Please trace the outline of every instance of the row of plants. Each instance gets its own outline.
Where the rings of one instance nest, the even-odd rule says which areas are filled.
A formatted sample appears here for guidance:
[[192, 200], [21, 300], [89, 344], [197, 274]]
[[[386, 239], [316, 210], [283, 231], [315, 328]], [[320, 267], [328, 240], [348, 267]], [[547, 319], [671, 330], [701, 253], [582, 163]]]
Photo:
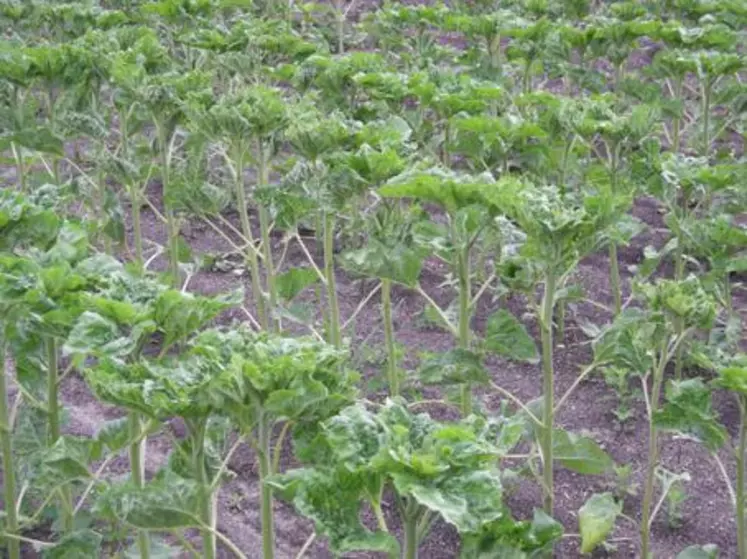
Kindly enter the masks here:
[[[4, 533], [11, 559], [26, 541], [52, 556], [98, 556], [121, 527], [131, 530], [133, 554], [148, 558], [177, 542], [196, 555], [215, 557], [217, 545], [246, 556], [219, 528], [215, 502], [235, 451], [248, 444], [260, 464], [263, 558], [275, 556], [272, 500], [279, 494], [310, 519], [335, 553], [370, 550], [412, 558], [438, 520], [454, 525], [462, 536], [462, 557], [543, 556], [562, 538], [579, 538], [582, 554], [604, 543], [619, 520], [636, 524], [642, 557], [653, 556], [651, 527], [677, 483], [659, 459], [661, 432], [675, 432], [701, 441], [723, 473], [734, 505], [739, 556], [745, 556], [744, 482], [745, 358], [740, 352], [741, 325], [735, 304], [734, 275], [744, 271], [747, 234], [736, 218], [744, 211], [745, 165], [732, 138], [744, 134], [745, 88], [741, 78], [745, 13], [738, 2], [616, 2], [594, 8], [587, 2], [472, 3], [449, 7], [388, 4], [355, 22], [349, 5], [166, 1], [101, 5], [29, 3], [1, 5], [13, 35], [1, 46], [3, 145], [15, 170], [15, 189], [4, 189], [0, 217], [4, 364], [13, 367], [14, 399], [2, 385]], [[590, 475], [609, 474], [614, 462], [593, 439], [562, 429], [555, 418], [585, 379], [602, 371], [626, 404], [639, 383], [649, 430], [640, 517], [623, 515], [621, 500], [610, 493], [594, 494], [579, 511], [579, 534], [570, 534], [554, 519], [555, 466]], [[403, 289], [423, 298], [425, 321], [454, 335], [454, 349], [422, 357], [414, 370], [405, 370], [393, 320], [395, 296]], [[97, 398], [128, 413], [90, 438], [63, 435], [59, 386], [69, 374], [81, 374]], [[380, 399], [362, 393], [348, 357], [357, 317], [379, 301], [386, 358]], [[554, 354], [585, 305], [603, 310], [607, 324], [581, 324], [594, 353], [569, 390], [556, 399]], [[629, 212], [639, 195], [656, 198], [664, 214], [666, 244], [648, 248], [636, 270], [621, 270], [619, 250], [645, 229]], [[538, 364], [538, 399], [523, 403], [485, 364], [490, 355]], [[714, 387], [734, 392], [740, 411], [735, 480], [729, 479], [719, 451], [731, 440], [711, 406]], [[189, 293], [193, 275], [229, 265], [247, 276], [248, 294], [212, 298]], [[544, 498], [532, 521], [516, 521], [502, 499], [515, 469], [537, 482]], [[609, 301], [591, 301], [577, 279], [580, 262], [601, 250], [609, 256]], [[168, 465], [150, 478], [144, 468], [148, 437], [167, 436], [173, 419], [182, 419], [188, 435], [174, 442]], [[192, 254], [182, 230], [198, 221], [232, 248], [225, 254]], [[371, 282], [351, 316], [341, 316], [337, 278], [341, 270]], [[441, 264], [450, 305], [420, 283], [424, 266]], [[540, 333], [538, 345], [505, 302], [521, 295]], [[122, 484], [107, 477], [107, 466], [124, 451], [130, 456], [130, 478]], [[156, 216], [166, 232], [163, 242], [143, 235], [142, 210]], [[660, 49], [642, 70], [629, 63], [649, 41]], [[474, 327], [478, 303], [489, 299], [496, 308], [482, 330]], [[231, 307], [247, 317], [240, 326], [216, 326], [216, 318]], [[282, 471], [280, 457], [287, 438], [301, 467]], [[53, 542], [26, 537], [52, 516]], [[459, 421], [439, 422], [426, 412], [443, 408], [461, 416]], [[422, 386], [436, 386], [444, 398], [424, 400], [417, 395]], [[693, 546], [681, 556], [714, 556], [713, 548]], [[191, 528], [201, 531], [200, 552], [185, 533]], [[491, 393], [504, 399], [497, 411], [482, 399]], [[301, 252], [305, 265], [292, 267], [289, 252]], [[372, 510], [376, 526], [360, 522], [363, 510]], [[684, 374], [697, 367], [702, 379]]]

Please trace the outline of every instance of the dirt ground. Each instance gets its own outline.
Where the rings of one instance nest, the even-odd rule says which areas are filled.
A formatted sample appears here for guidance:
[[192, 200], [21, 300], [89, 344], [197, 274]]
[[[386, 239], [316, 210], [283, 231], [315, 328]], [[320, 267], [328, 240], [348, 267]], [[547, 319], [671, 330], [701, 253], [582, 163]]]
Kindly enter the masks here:
[[[682, 550], [692, 544], [717, 544], [723, 558], [737, 557], [734, 515], [728, 492], [714, 460], [697, 443], [662, 436], [662, 464], [673, 472], [689, 472], [691, 480], [686, 486], [687, 500], [681, 508], [681, 522], [676, 528], [669, 525], [664, 514], [658, 516], [653, 527], [653, 548], [656, 559], [672, 559]], [[612, 412], [616, 404], [613, 392], [598, 374], [581, 384], [558, 418], [559, 425], [569, 430], [583, 431], [599, 442], [619, 465], [632, 464], [632, 485], [642, 485], [647, 448], [647, 424], [642, 400], [637, 398], [633, 416], [621, 426]], [[218, 527], [250, 558], [259, 557], [261, 549], [257, 467], [251, 450], [243, 449], [235, 454], [229, 466], [235, 478], [223, 487], [219, 496]], [[405, 364], [415, 366], [418, 352], [447, 350], [454, 344], [451, 335], [426, 325], [422, 319], [424, 301], [415, 293], [403, 288], [393, 289], [395, 339], [407, 349]], [[576, 513], [591, 493], [615, 489], [615, 476], [581, 476], [558, 467], [556, 475], [556, 516], [568, 534], [557, 547], [557, 558], [579, 558]], [[583, 304], [568, 310], [565, 339], [559, 341], [555, 353], [556, 397], [564, 393], [590, 359], [588, 341], [578, 325], [588, 321], [602, 323], [610, 317], [597, 307]], [[62, 398], [70, 415], [65, 431], [76, 435], [94, 435], [101, 423], [122, 413], [95, 400], [80, 377], [71, 374], [62, 386]], [[354, 358], [368, 379], [376, 375], [384, 365], [375, 358], [384, 344], [378, 296], [374, 296], [346, 333]], [[657, 203], [652, 199], [638, 199], [632, 212], [649, 227], [621, 252], [621, 271], [625, 281], [633, 275], [628, 268], [640, 262], [646, 245], [662, 246], [666, 235]], [[493, 356], [488, 363], [494, 381], [526, 401], [540, 396], [541, 379], [539, 366], [512, 363]], [[311, 523], [299, 517], [288, 503], [276, 502], [277, 558], [293, 559], [313, 531]], [[584, 287], [587, 297], [610, 305], [607, 251], [589, 257], [579, 266], [575, 281]], [[251, 300], [249, 277], [228, 272], [198, 272], [190, 281], [190, 290], [207, 294], [220, 293], [241, 286]], [[453, 559], [459, 556], [459, 538], [454, 529], [439, 521], [421, 548], [420, 556], [425, 559]], [[636, 558], [638, 528], [629, 520], [621, 517], [611, 538], [616, 549], [597, 550], [593, 557]], [[197, 221], [185, 225], [183, 235], [196, 254], [230, 252], [229, 244], [203, 224]], [[530, 518], [533, 508], [541, 506], [539, 487], [531, 480], [520, 481], [509, 493], [508, 503], [516, 518]], [[361, 300], [361, 284], [338, 269], [337, 278], [342, 320], [350, 316]], [[146, 466], [148, 475], [153, 475], [166, 461], [170, 446], [165, 436], [149, 439]], [[738, 413], [734, 402], [724, 393], [716, 393], [715, 408], [732, 436], [736, 436]], [[422, 285], [438, 303], [447, 304], [452, 295], [439, 287], [441, 276], [433, 263], [424, 269]], [[145, 238], [165, 245], [165, 227], [150, 209], [143, 207], [143, 231]], [[479, 332], [498, 305], [486, 295], [478, 306], [473, 325]], [[637, 521], [640, 513], [641, 490], [625, 498], [624, 513]], [[305, 556], [311, 559], [332, 558], [323, 541], [314, 541]], [[506, 304], [518, 317], [527, 313], [526, 302], [514, 296]], [[735, 289], [735, 308], [747, 316], [747, 292]], [[300, 264], [305, 259], [298, 248], [292, 246], [286, 258], [286, 267]], [[734, 458], [725, 449], [720, 456], [734, 480]], [[109, 468], [112, 476], [128, 470], [124, 459]], [[149, 193], [150, 200], [160, 205], [159, 185], [154, 185]], [[284, 468], [293, 467], [290, 448], [286, 448], [282, 464]], [[531, 332], [539, 339], [535, 318], [526, 317]], [[487, 402], [496, 408], [500, 401], [497, 395], [485, 395]], [[223, 320], [243, 320], [241, 312], [231, 312]], [[154, 261], [154, 268], [165, 268], [165, 261]], [[233, 556], [223, 549], [218, 555], [225, 559]], [[391, 503], [384, 503], [385, 514], [391, 511]], [[377, 555], [360, 554], [356, 557], [373, 557]]]
[[[656, 558], [669, 559], [691, 544], [717, 543], [724, 557], [736, 557], [735, 527], [728, 492], [713, 459], [698, 444], [663, 436], [662, 463], [673, 472], [689, 472], [692, 481], [686, 485], [687, 499], [681, 510], [682, 518], [679, 527], [669, 527], [664, 514], [656, 519], [653, 538]], [[632, 484], [641, 484], [647, 448], [647, 425], [642, 401], [637, 401], [633, 417], [621, 426], [612, 413], [615, 404], [614, 393], [598, 375], [582, 383], [557, 420], [566, 429], [586, 432], [601, 444], [618, 464], [633, 465]], [[260, 546], [258, 499], [258, 477], [253, 453], [248, 448], [236, 453], [229, 466], [235, 478], [224, 486], [219, 497], [218, 527], [249, 557], [258, 557]], [[393, 296], [396, 340], [407, 348], [406, 365], [414, 365], [419, 351], [446, 351], [454, 342], [449, 334], [426, 325], [421, 317], [424, 305], [417, 293], [396, 287]], [[556, 395], [562, 395], [591, 357], [587, 341], [578, 324], [590, 320], [600, 324], [607, 318], [599, 308], [585, 303], [568, 311], [565, 339], [556, 347]], [[583, 476], [558, 468], [556, 476], [556, 516], [569, 534], [578, 533], [576, 512], [592, 493], [615, 489], [615, 476]], [[119, 412], [96, 401], [81, 378], [73, 375], [63, 384], [62, 393], [70, 418], [66, 432], [81, 435], [93, 435], [103, 421], [117, 416]], [[369, 379], [382, 367], [375, 357], [383, 344], [378, 296], [374, 296], [347, 333], [354, 356]], [[661, 245], [665, 234], [656, 202], [650, 199], [638, 199], [633, 212], [649, 229], [634, 239], [631, 245], [621, 251], [621, 270], [626, 278], [632, 276], [628, 268], [641, 260], [645, 245]], [[540, 395], [541, 382], [539, 367], [508, 362], [494, 357], [488, 362], [494, 381], [526, 401]], [[276, 506], [278, 558], [293, 559], [313, 530], [309, 522], [297, 516], [290, 505], [278, 501]], [[592, 299], [610, 304], [606, 252], [590, 256], [580, 265], [576, 279]], [[421, 557], [429, 559], [451, 559], [458, 556], [459, 538], [453, 528], [438, 522], [421, 549]], [[192, 290], [206, 294], [219, 293], [242, 285], [250, 297], [250, 279], [230, 273], [198, 272], [189, 283]], [[529, 518], [542, 501], [538, 486], [530, 480], [520, 482], [509, 491], [508, 504], [518, 518]], [[622, 518], [611, 538], [616, 549], [597, 551], [595, 557], [635, 558], [638, 531], [631, 521]], [[185, 227], [184, 236], [195, 252], [221, 253], [231, 250], [225, 241], [197, 221]], [[337, 271], [342, 320], [351, 315], [361, 299], [361, 282]], [[164, 436], [148, 440], [147, 471], [151, 476], [165, 462], [170, 447]], [[726, 394], [716, 394], [716, 409], [732, 435], [736, 437], [737, 409]], [[423, 286], [440, 304], [447, 304], [451, 295], [438, 288], [439, 276], [431, 265], [423, 273]], [[166, 231], [153, 212], [144, 207], [144, 235], [163, 245]], [[478, 306], [473, 326], [479, 331], [498, 306], [486, 295]], [[557, 557], [579, 557], [578, 539], [570, 535], [557, 545]], [[639, 492], [625, 499], [625, 513], [635, 519], [639, 514], [641, 497]], [[308, 558], [324, 559], [332, 556], [321, 541], [315, 541], [307, 553]], [[519, 317], [528, 311], [524, 302], [515, 297], [508, 300], [509, 309]], [[301, 250], [291, 248], [287, 257], [287, 267], [303, 262]], [[736, 290], [737, 308], [744, 312], [747, 308], [747, 296]], [[734, 458], [724, 451], [722, 459], [733, 477]], [[126, 461], [112, 467], [112, 474], [126, 472]], [[496, 395], [485, 395], [487, 403], [496, 407], [500, 400]], [[289, 447], [283, 459], [283, 467], [293, 466]], [[528, 317], [531, 332], [539, 339], [534, 318]], [[240, 313], [232, 312], [225, 320], [241, 319]], [[150, 200], [157, 200], [159, 192], [152, 191]], [[156, 268], [165, 266], [165, 262], [154, 262]], [[227, 551], [221, 551], [221, 557], [231, 557]]]

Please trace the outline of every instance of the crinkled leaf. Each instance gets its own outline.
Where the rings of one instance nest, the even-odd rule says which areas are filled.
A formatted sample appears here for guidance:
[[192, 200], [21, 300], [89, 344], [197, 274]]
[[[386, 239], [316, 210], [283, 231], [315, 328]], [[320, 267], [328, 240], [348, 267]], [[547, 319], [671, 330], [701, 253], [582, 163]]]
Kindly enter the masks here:
[[130, 423], [128, 417], [123, 417], [107, 421], [100, 427], [96, 434], [95, 439], [107, 447], [110, 452], [117, 452], [123, 449], [127, 446], [131, 439], [130, 430]]
[[372, 532], [365, 528], [360, 521], [361, 503], [364, 497], [365, 481], [362, 475], [342, 469], [327, 468], [323, 471], [304, 469], [291, 471], [285, 474], [271, 477], [267, 483], [277, 490], [282, 497], [291, 501], [301, 514], [314, 521], [317, 532], [329, 539], [331, 549], [338, 553], [357, 551], [381, 551], [395, 554], [399, 554], [399, 543], [391, 535], [379, 532]]
[[456, 348], [445, 352], [434, 354], [426, 358], [422, 363], [418, 371], [421, 379], [425, 384], [448, 385], [470, 383], [485, 384], [489, 382], [490, 378], [480, 355], [472, 351], [461, 348]]
[[343, 256], [342, 262], [345, 267], [355, 272], [371, 277], [387, 279], [413, 288], [419, 279], [423, 262], [423, 258], [419, 251], [400, 244], [392, 247], [383, 244], [372, 238], [367, 247], [346, 252]]
[[672, 381], [667, 385], [666, 394], [666, 402], [654, 415], [654, 424], [660, 429], [679, 433], [696, 438], [712, 452], [718, 450], [725, 442], [727, 438], [727, 432], [724, 426], [719, 423], [712, 407], [712, 391], [698, 378], [679, 381]]
[[102, 449], [97, 440], [69, 435], [63, 435], [44, 454], [42, 460], [42, 471], [45, 481], [53, 480], [57, 483], [79, 479], [86, 479], [90, 477], [89, 466], [91, 462], [100, 458]]
[[167, 470], [160, 473], [158, 477], [141, 488], [136, 487], [130, 482], [114, 485], [106, 489], [95, 503], [95, 510], [103, 516], [125, 522], [137, 528], [156, 531], [199, 526], [198, 512], [200, 508], [200, 488], [196, 482], [182, 478]]
[[487, 470], [479, 470], [460, 474], [456, 473], [431, 480], [424, 479], [407, 473], [393, 473], [392, 479], [399, 494], [412, 497], [420, 504], [432, 511], [439, 513], [445, 520], [453, 525], [462, 533], [476, 532], [487, 522], [495, 521], [503, 515], [502, 488], [500, 477], [497, 472], [491, 472]]
[[489, 317], [486, 327], [485, 342], [486, 349], [512, 359], [536, 363], [538, 358], [536, 345], [534, 339], [530, 336], [525, 327], [512, 313], [504, 309], [500, 309]]
[[713, 544], [707, 544], [702, 546], [696, 545], [690, 546], [682, 551], [677, 555], [676, 559], [718, 559], [719, 553], [719, 547]]
[[132, 353], [136, 346], [136, 341], [122, 332], [116, 323], [94, 312], [86, 311], [77, 320], [65, 343], [63, 350], [66, 354], [84, 357], [88, 355], [99, 357], [123, 358]]
[[554, 459], [561, 463], [564, 467], [576, 472], [589, 475], [600, 475], [609, 471], [613, 465], [613, 461], [605, 451], [593, 440], [561, 429], [555, 429], [553, 439], [553, 453]]
[[279, 296], [285, 301], [289, 301], [293, 299], [302, 291], [306, 288], [320, 281], [319, 275], [313, 268], [307, 267], [297, 267], [277, 276], [276, 279], [276, 284]]
[[101, 535], [91, 530], [83, 530], [74, 532], [64, 535], [62, 539], [53, 546], [43, 548], [41, 555], [42, 559], [89, 559], [93, 557], [99, 557], [101, 553], [101, 544], [103, 539]]
[[515, 520], [508, 511], [499, 519], [484, 526], [478, 533], [464, 535], [463, 544], [460, 554], [460, 559], [492, 559], [496, 558], [507, 559], [538, 559], [548, 553], [552, 548], [553, 543], [563, 535], [563, 526], [539, 509], [535, 509], [532, 522]]
[[580, 549], [581, 553], [591, 553], [595, 547], [604, 541], [614, 527], [617, 517], [622, 511], [622, 504], [615, 501], [611, 493], [593, 494], [579, 510], [579, 527], [582, 540]]

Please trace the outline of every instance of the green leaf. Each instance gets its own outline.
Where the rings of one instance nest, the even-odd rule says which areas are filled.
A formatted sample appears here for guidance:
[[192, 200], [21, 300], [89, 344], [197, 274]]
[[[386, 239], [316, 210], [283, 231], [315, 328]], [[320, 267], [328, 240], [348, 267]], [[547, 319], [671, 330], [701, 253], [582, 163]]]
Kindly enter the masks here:
[[414, 287], [419, 279], [423, 262], [422, 254], [416, 250], [400, 244], [393, 246], [388, 246], [374, 239], [370, 239], [367, 247], [349, 251], [343, 254], [341, 262], [344, 266], [352, 271], [371, 277], [390, 280], [409, 287]]
[[357, 551], [381, 551], [396, 555], [400, 554], [397, 539], [388, 534], [368, 531], [360, 521], [360, 508], [367, 481], [360, 474], [351, 472], [341, 468], [328, 468], [323, 471], [305, 469], [295, 470], [269, 478], [267, 483], [277, 490], [282, 497], [293, 502], [299, 513], [314, 521], [317, 532], [329, 539], [331, 549], [338, 553]]
[[77, 320], [64, 345], [63, 350], [64, 354], [71, 354], [83, 358], [90, 355], [98, 357], [123, 358], [132, 353], [136, 346], [136, 341], [123, 334], [116, 323], [93, 312], [86, 311]]
[[670, 381], [666, 390], [666, 404], [654, 414], [654, 422], [657, 428], [668, 431], [673, 431], [697, 439], [711, 452], [717, 451], [725, 442], [727, 438], [727, 432], [724, 426], [718, 422], [717, 417], [712, 408], [712, 393], [710, 388], [704, 384], [700, 378], [678, 381]]
[[95, 436], [95, 439], [107, 447], [110, 452], [117, 452], [125, 448], [130, 441], [130, 426], [128, 417], [123, 417], [107, 421], [100, 427]]
[[64, 535], [62, 539], [53, 546], [44, 548], [40, 556], [44, 559], [88, 559], [101, 556], [101, 544], [103, 539], [101, 535], [91, 530], [83, 530], [74, 532]]
[[102, 448], [98, 442], [88, 438], [63, 435], [44, 454], [42, 461], [42, 472], [46, 482], [53, 480], [57, 483], [79, 479], [86, 479], [90, 477], [89, 464], [101, 457]]
[[319, 275], [313, 268], [307, 267], [297, 267], [277, 276], [276, 283], [279, 295], [285, 301], [291, 301], [302, 291], [307, 287], [320, 281]]
[[476, 534], [465, 534], [459, 559], [538, 559], [546, 555], [552, 548], [553, 543], [563, 535], [563, 526], [540, 510], [535, 508], [532, 522], [524, 521], [517, 521], [513, 519], [508, 511], [499, 519], [486, 525]]
[[617, 503], [611, 493], [593, 494], [579, 510], [579, 525], [582, 541], [580, 549], [581, 553], [591, 553], [595, 547], [604, 541], [614, 527], [616, 519], [622, 511], [622, 503]]
[[135, 486], [130, 482], [114, 485], [106, 489], [95, 503], [96, 512], [106, 517], [119, 520], [139, 529], [157, 531], [200, 526], [196, 510], [200, 511], [200, 487], [196, 482], [182, 478], [167, 470], [160, 473], [158, 477], [141, 488]]
[[682, 551], [677, 555], [676, 559], [718, 559], [719, 553], [718, 546], [711, 544], [707, 544], [702, 546], [696, 545], [690, 546]]
[[490, 379], [488, 372], [483, 364], [481, 356], [474, 352], [461, 348], [456, 348], [446, 352], [434, 354], [425, 359], [419, 368], [418, 373], [423, 383], [435, 385], [460, 385], [466, 383], [487, 384]]
[[534, 339], [530, 336], [525, 327], [512, 313], [504, 309], [500, 309], [489, 317], [486, 327], [485, 345], [486, 349], [511, 359], [533, 363], [538, 362], [538, 354]]
[[439, 169], [433, 169], [429, 171], [405, 173], [393, 179], [386, 185], [379, 188], [378, 193], [382, 196], [392, 198], [411, 198], [436, 203], [442, 206], [451, 214], [455, 213], [458, 209], [474, 204], [485, 203], [483, 194], [487, 189], [495, 188], [495, 183], [492, 177], [475, 177], [467, 175], [459, 175], [452, 172]]
[[607, 453], [593, 440], [561, 429], [554, 429], [553, 452], [554, 459], [561, 463], [565, 467], [576, 472], [589, 475], [600, 475], [610, 471], [614, 463]]
[[462, 533], [476, 532], [487, 522], [493, 521], [503, 516], [502, 487], [500, 477], [497, 472], [482, 470], [460, 475], [456, 473], [434, 483], [407, 473], [394, 473], [392, 477], [395, 487], [400, 494], [412, 497], [420, 504], [432, 511], [439, 513], [445, 521], [453, 525]]

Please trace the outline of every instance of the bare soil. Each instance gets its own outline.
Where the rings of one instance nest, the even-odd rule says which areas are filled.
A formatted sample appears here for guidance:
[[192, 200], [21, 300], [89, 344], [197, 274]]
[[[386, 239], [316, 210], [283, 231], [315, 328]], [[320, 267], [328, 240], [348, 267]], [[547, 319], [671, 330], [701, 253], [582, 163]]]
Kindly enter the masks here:
[[[653, 525], [655, 558], [674, 558], [679, 551], [692, 544], [717, 543], [724, 557], [736, 557], [735, 527], [728, 491], [713, 459], [696, 443], [664, 436], [661, 463], [674, 472], [689, 472], [692, 480], [686, 487], [688, 498], [681, 510], [681, 525], [670, 527], [662, 514]], [[633, 484], [641, 485], [647, 449], [647, 425], [641, 399], [632, 418], [621, 425], [611, 412], [616, 404], [614, 393], [598, 375], [582, 383], [558, 419], [560, 425], [569, 430], [583, 431], [602, 444], [618, 464], [633, 464]], [[260, 543], [257, 467], [251, 450], [244, 449], [236, 453], [229, 466], [235, 478], [223, 487], [219, 499], [218, 527], [249, 557], [259, 557]], [[421, 351], [443, 351], [453, 346], [451, 335], [427, 325], [421, 318], [424, 306], [418, 295], [403, 288], [394, 288], [395, 339], [407, 349], [405, 364], [413, 366]], [[555, 363], [557, 397], [564, 393], [590, 358], [590, 349], [579, 325], [587, 320], [600, 324], [609, 318], [604, 311], [588, 303], [569, 309], [564, 341], [558, 340]], [[569, 534], [578, 533], [576, 512], [592, 493], [616, 489], [613, 476], [583, 476], [558, 468], [556, 482], [556, 516]], [[346, 333], [355, 359], [368, 379], [380, 373], [382, 363], [377, 363], [376, 352], [383, 344], [378, 295], [374, 296]], [[66, 432], [91, 436], [103, 422], [119, 413], [95, 400], [80, 377], [70, 376], [61, 389], [70, 417]], [[621, 270], [626, 279], [632, 275], [628, 268], [640, 262], [645, 245], [661, 246], [665, 236], [657, 202], [646, 198], [637, 200], [633, 213], [648, 225], [648, 230], [634, 239], [630, 246], [621, 250]], [[526, 401], [540, 396], [541, 381], [539, 368], [492, 358], [488, 364], [494, 381]], [[280, 502], [276, 506], [278, 558], [293, 558], [313, 531], [311, 523], [297, 516], [290, 505]], [[606, 252], [590, 256], [580, 266], [575, 279], [592, 299], [610, 305]], [[430, 559], [452, 559], [459, 555], [459, 537], [450, 526], [438, 522], [422, 547], [421, 556]], [[190, 289], [210, 295], [242, 286], [250, 300], [250, 278], [233, 273], [199, 272], [191, 280]], [[509, 491], [508, 504], [518, 518], [530, 518], [534, 507], [542, 506], [538, 486], [529, 480], [520, 482]], [[185, 228], [184, 236], [196, 252], [224, 253], [230, 250], [230, 245], [203, 224], [193, 222]], [[596, 552], [595, 557], [635, 558], [638, 534], [632, 522], [622, 519], [612, 536], [616, 549]], [[342, 320], [352, 314], [362, 298], [361, 283], [338, 270], [338, 285]], [[148, 442], [147, 472], [152, 475], [165, 463], [169, 448], [168, 440], [160, 436]], [[716, 393], [716, 407], [732, 436], [736, 436], [738, 412], [726, 394]], [[452, 295], [439, 287], [440, 275], [431, 263], [423, 273], [423, 286], [439, 303], [447, 303]], [[165, 240], [165, 228], [152, 211], [143, 208], [144, 236], [162, 245]], [[531, 331], [538, 338], [535, 317], [529, 316], [525, 302], [514, 296], [506, 302], [511, 311], [527, 320]], [[486, 296], [478, 305], [473, 327], [480, 330], [497, 305]], [[557, 548], [557, 557], [579, 557], [578, 540], [572, 536], [565, 538]], [[625, 499], [625, 513], [636, 520], [640, 513], [640, 492]], [[315, 541], [306, 556], [316, 559], [332, 557], [322, 541]], [[285, 266], [301, 265], [303, 256], [298, 249], [291, 248]], [[724, 451], [721, 457], [733, 478], [734, 458]], [[737, 306], [744, 314], [747, 304], [744, 292], [736, 291]], [[282, 462], [284, 468], [294, 466], [290, 448], [286, 448]], [[497, 407], [499, 397], [485, 394], [486, 404]], [[241, 313], [233, 313], [224, 320], [242, 320]], [[165, 262], [156, 261], [153, 267], [164, 268]], [[150, 200], [158, 200], [158, 193], [154, 191]], [[232, 556], [222, 549], [221, 558]], [[391, 504], [386, 504], [385, 513], [390, 512]], [[434, 416], [444, 412], [434, 408]]]

